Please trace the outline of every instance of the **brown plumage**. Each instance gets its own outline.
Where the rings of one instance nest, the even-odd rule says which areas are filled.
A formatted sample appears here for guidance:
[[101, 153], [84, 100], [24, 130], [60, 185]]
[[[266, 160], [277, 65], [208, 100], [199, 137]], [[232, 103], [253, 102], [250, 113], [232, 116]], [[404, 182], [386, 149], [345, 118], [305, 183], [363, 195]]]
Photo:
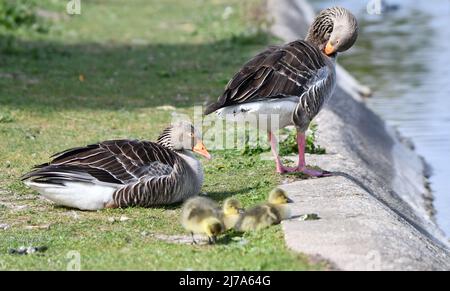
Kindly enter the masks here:
[[[249, 116], [254, 114], [258, 119], [260, 115], [270, 116], [271, 120], [278, 117], [277, 128], [269, 128], [268, 133], [277, 164], [277, 171], [281, 173], [287, 172], [298, 171], [315, 176], [320, 176], [324, 173], [307, 169], [304, 160], [304, 148], [305, 138], [304, 134], [312, 120], [331, 96], [336, 84], [335, 61], [338, 52], [345, 51], [353, 45], [357, 37], [358, 26], [355, 17], [347, 10], [338, 6], [321, 11], [310, 28], [306, 40], [299, 40], [280, 46], [271, 46], [248, 61], [233, 77], [226, 86], [224, 93], [217, 100], [206, 108], [205, 114], [215, 113], [220, 117], [235, 120], [240, 120], [249, 117], [248, 121], [255, 120]], [[299, 154], [299, 165], [294, 169], [290, 169], [283, 166], [275, 148], [276, 143], [272, 131], [294, 124], [298, 132]]]
[[[301, 96], [314, 85], [313, 80], [318, 77], [318, 72], [329, 63], [317, 48], [305, 41], [300, 40], [278, 47], [270, 47], [256, 56], [243, 66], [241, 70], [231, 79], [222, 95], [217, 102], [211, 105], [205, 110], [205, 114], [211, 113], [221, 108], [233, 105], [270, 99], [281, 99], [293, 96]], [[317, 112], [322, 104], [317, 103], [314, 107]]]
[[175, 203], [199, 193], [203, 179], [203, 174], [200, 164], [190, 152], [198, 143], [202, 145], [197, 133], [190, 124], [180, 123], [165, 130], [156, 143], [148, 141], [130, 140], [110, 140], [82, 147], [70, 149], [54, 155], [52, 161], [37, 166], [30, 172], [24, 175], [21, 180], [51, 200], [63, 205], [83, 209], [99, 209], [105, 207], [147, 206]]

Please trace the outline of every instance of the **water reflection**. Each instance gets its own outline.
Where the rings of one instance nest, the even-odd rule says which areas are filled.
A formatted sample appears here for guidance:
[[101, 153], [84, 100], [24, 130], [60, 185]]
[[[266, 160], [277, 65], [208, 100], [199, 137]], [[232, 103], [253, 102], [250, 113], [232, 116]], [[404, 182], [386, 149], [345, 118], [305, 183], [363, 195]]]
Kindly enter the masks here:
[[407, 0], [401, 1], [390, 0], [386, 1], [400, 6], [394, 11], [377, 15], [368, 15], [366, 8], [368, 1], [345, 0], [339, 1], [312, 1], [315, 8], [319, 9], [333, 5], [341, 5], [352, 10], [359, 19], [361, 32], [356, 47], [347, 54], [340, 57], [339, 61], [347, 68], [363, 83], [370, 86], [376, 92], [367, 104], [391, 124], [398, 128], [403, 135], [412, 138], [418, 152], [424, 156], [433, 169], [431, 180], [431, 186], [435, 196], [438, 223], [446, 233], [450, 235], [450, 78], [450, 55], [448, 51], [450, 44], [450, 0], [420, 1]]

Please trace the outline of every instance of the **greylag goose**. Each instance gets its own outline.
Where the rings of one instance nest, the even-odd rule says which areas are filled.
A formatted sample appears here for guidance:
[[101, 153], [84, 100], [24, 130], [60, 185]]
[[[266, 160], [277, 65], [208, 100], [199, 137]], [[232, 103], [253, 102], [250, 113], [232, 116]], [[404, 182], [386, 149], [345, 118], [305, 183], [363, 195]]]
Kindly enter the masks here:
[[274, 224], [278, 224], [283, 220], [291, 218], [291, 212], [289, 207], [287, 204], [292, 202], [285, 191], [279, 188], [274, 188], [269, 194], [267, 202], [254, 206], [245, 211], [240, 217], [235, 226], [235, 229], [241, 232], [259, 230]]
[[219, 97], [218, 101], [208, 106], [205, 111], [205, 115], [215, 112], [219, 117], [234, 120], [254, 116], [258, 117], [262, 114], [271, 118], [278, 117], [278, 128], [283, 128], [289, 125], [294, 125], [297, 130], [297, 138], [299, 153], [298, 167], [292, 168], [283, 167], [276, 148], [277, 142], [269, 126], [268, 135], [273, 154], [275, 158], [277, 172], [281, 173], [290, 172], [301, 172], [313, 176], [322, 176], [327, 173], [306, 168], [304, 155], [305, 151], [305, 133], [311, 121], [318, 113], [333, 93], [336, 83], [335, 62], [338, 52], [342, 52], [350, 48], [356, 41], [358, 28], [356, 18], [346, 9], [339, 7], [333, 7], [321, 11], [312, 24], [305, 40], [299, 40], [280, 46], [272, 46], [257, 55], [245, 64], [228, 83], [223, 94]]
[[183, 205], [181, 217], [181, 223], [183, 227], [191, 233], [193, 245], [197, 243], [194, 238], [194, 233], [205, 234], [208, 236], [208, 242], [211, 244], [216, 242], [217, 236], [225, 230], [225, 228], [221, 216], [220, 210], [216, 202], [208, 198], [199, 196], [188, 199]]
[[182, 201], [199, 193], [203, 182], [203, 172], [201, 164], [191, 152], [195, 152], [209, 159], [210, 156], [202, 142], [198, 132], [189, 122], [178, 122], [165, 129], [156, 142], [133, 140], [110, 140], [82, 147], [70, 149], [54, 155], [52, 161], [37, 166], [30, 172], [21, 177], [25, 184], [38, 191], [45, 197], [60, 205], [85, 210], [133, 206], [147, 207], [157, 205], [169, 204]]

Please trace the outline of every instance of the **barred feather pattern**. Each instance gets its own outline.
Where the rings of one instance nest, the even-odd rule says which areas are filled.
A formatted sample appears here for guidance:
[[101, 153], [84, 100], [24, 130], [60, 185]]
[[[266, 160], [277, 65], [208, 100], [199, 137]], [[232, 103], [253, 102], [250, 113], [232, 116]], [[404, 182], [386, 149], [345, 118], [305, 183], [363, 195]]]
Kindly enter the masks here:
[[319, 70], [314, 81], [315, 85], [310, 87], [307, 91], [303, 93], [298, 104], [297, 105], [293, 115], [293, 124], [295, 124], [299, 131], [304, 132], [308, 129], [309, 124], [320, 111], [324, 105], [330, 98], [336, 86], [336, 74], [334, 65], [329, 65]]
[[201, 186], [197, 181], [195, 171], [177, 153], [157, 143], [147, 141], [129, 140], [112, 140], [82, 147], [70, 149], [53, 156], [53, 161], [38, 166], [31, 172], [23, 176], [21, 180], [32, 179], [49, 183], [62, 183], [66, 181], [75, 181], [95, 183], [104, 183], [117, 188], [113, 195], [113, 200], [116, 207], [137, 206], [147, 207], [152, 205], [167, 204], [178, 202], [198, 193]]
[[321, 11], [315, 19], [312, 24], [308, 32], [307, 36], [305, 40], [310, 43], [313, 44], [319, 48], [319, 50], [323, 50], [326, 44], [330, 38], [334, 28], [334, 24], [337, 19], [345, 19], [348, 29], [352, 29], [355, 33], [353, 35], [352, 39], [349, 43], [347, 49], [356, 41], [358, 26], [356, 19], [349, 11], [344, 8], [340, 7], [332, 7]]
[[321, 50], [323, 50], [326, 43], [329, 39], [333, 30], [333, 23], [332, 16], [328, 9], [323, 11], [316, 17], [309, 30], [306, 39], [306, 41], [317, 46]]
[[165, 128], [161, 134], [159, 136], [157, 140], [157, 143], [165, 147], [166, 148], [173, 150], [174, 148], [171, 138], [172, 127], [170, 126], [166, 128]]
[[[282, 46], [273, 46], [258, 54], [243, 66], [228, 83], [223, 94], [219, 97], [217, 101], [206, 108], [205, 115], [216, 111], [220, 114], [218, 110], [225, 107], [241, 105], [245, 103], [276, 101], [271, 104], [287, 104], [293, 101], [292, 97], [298, 97], [298, 102], [295, 108], [284, 109], [282, 113], [290, 116], [283, 116], [284, 125], [288, 119], [292, 120], [290, 124], [295, 125], [299, 131], [306, 131], [311, 120], [315, 117], [332, 94], [336, 83], [335, 60], [337, 53], [347, 50], [353, 45], [357, 38], [358, 26], [356, 19], [349, 11], [341, 7], [334, 7], [322, 10], [312, 23], [305, 40], [298, 40]], [[333, 33], [337, 35], [342, 34], [342, 40], [333, 54], [327, 55], [323, 52]]]
[[[173, 125], [172, 125], [163, 130], [163, 131], [159, 136], [157, 140], [157, 143], [165, 147], [166, 148], [173, 150], [177, 150], [180, 145], [176, 146], [174, 143], [173, 136], [172, 136], [174, 128]], [[193, 125], [185, 123], [186, 127], [186, 129], [185, 127], [186, 133], [191, 133], [192, 139], [191, 137], [190, 143], [192, 148], [194, 145], [194, 138], [197, 134], [195, 129]]]
[[334, 90], [335, 78], [334, 59], [326, 56], [314, 45], [302, 40], [298, 40], [279, 47], [270, 47], [256, 56], [243, 66], [241, 70], [233, 77], [227, 85], [225, 91], [218, 101], [210, 105], [204, 113], [208, 114], [223, 107], [251, 102], [288, 98], [294, 96], [299, 97], [299, 103], [292, 118], [292, 123], [303, 130], [319, 111]]
[[169, 204], [181, 201], [186, 198], [184, 194], [189, 191], [189, 186], [184, 183], [180, 183], [187, 178], [180, 174], [185, 173], [190, 169], [183, 167], [183, 163], [180, 164], [175, 164], [173, 172], [169, 175], [155, 176], [146, 176], [141, 178], [137, 181], [135, 183], [129, 184], [117, 190], [113, 195], [114, 204], [118, 207], [136, 206], [147, 207], [157, 205]]

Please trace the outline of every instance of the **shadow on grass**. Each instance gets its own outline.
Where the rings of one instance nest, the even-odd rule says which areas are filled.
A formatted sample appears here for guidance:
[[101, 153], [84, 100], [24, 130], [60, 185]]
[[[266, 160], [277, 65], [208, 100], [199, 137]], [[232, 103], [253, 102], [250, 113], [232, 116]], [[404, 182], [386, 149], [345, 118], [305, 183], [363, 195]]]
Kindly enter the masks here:
[[[238, 232], [234, 230], [229, 230], [218, 238], [216, 242], [216, 244], [221, 245], [227, 245], [231, 243], [238, 243], [241, 241], [246, 242], [242, 240], [242, 237], [244, 233]], [[240, 239], [235, 239], [233, 238], [238, 238]]]
[[244, 187], [246, 188], [242, 188], [230, 191], [209, 191], [207, 197], [209, 197], [217, 201], [222, 201], [229, 197], [230, 197], [241, 194], [245, 194], [252, 190], [254, 188], [250, 187]]
[[80, 109], [106, 110], [111, 109], [150, 107], [168, 105], [183, 107], [214, 101], [237, 69], [250, 57], [267, 43], [267, 35], [256, 34], [252, 36], [242, 36], [205, 44], [156, 44], [140, 45], [84, 43], [80, 44], [66, 44], [42, 41], [26, 41], [0, 35], [0, 105], [29, 110]]
[[[208, 192], [208, 195], [202, 195], [202, 196], [210, 198], [218, 202], [221, 202], [227, 198], [235, 195], [248, 193], [252, 188], [248, 187], [232, 191], [226, 191]], [[134, 207], [116, 208], [119, 209], [125, 210], [129, 208], [149, 208], [154, 209], [171, 210], [175, 210], [180, 209], [184, 202], [178, 202], [173, 204], [165, 205], [156, 205], [149, 207], [142, 207], [136, 206]], [[54, 204], [54, 207], [58, 209], [71, 210], [93, 212], [89, 210], [82, 210], [75, 208], [68, 207]]]
[[[210, 198], [218, 202], [222, 202], [229, 197], [235, 196], [235, 195], [248, 193], [252, 188], [248, 187], [244, 188], [243, 188], [231, 191], [209, 191], [206, 196], [205, 194], [200, 196]], [[152, 208], [158, 208], [166, 210], [174, 210], [178, 209], [182, 206], [184, 202], [179, 202], [173, 204], [167, 205], [163, 205], [151, 207]]]

